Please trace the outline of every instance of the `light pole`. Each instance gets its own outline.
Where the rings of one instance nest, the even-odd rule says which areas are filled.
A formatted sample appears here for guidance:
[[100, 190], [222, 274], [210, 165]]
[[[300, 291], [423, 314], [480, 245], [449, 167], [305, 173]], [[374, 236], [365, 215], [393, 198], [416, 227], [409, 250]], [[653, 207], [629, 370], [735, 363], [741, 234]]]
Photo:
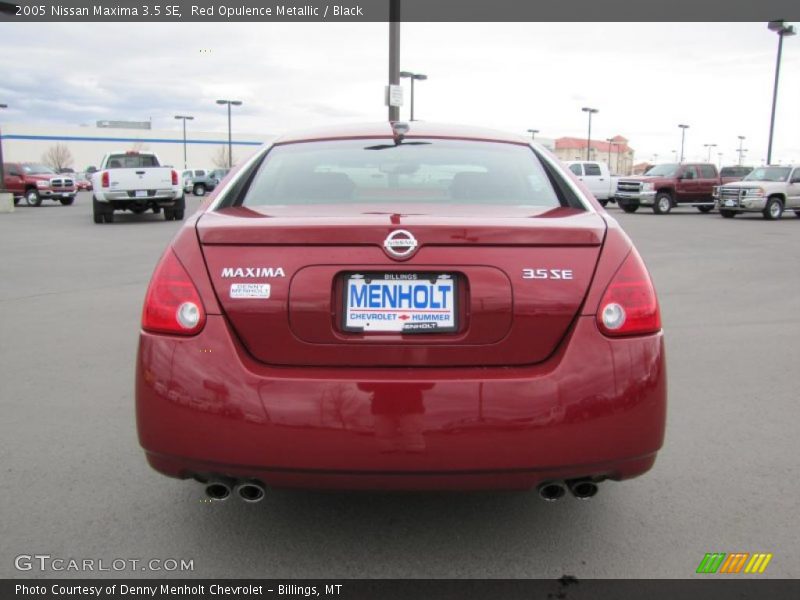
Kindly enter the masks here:
[[710, 162], [711, 148], [713, 148], [717, 146], [717, 144], [704, 144], [704, 147], [706, 147], [708, 152], [707, 153], [707, 162]]
[[683, 124], [679, 124], [678, 127], [682, 129], [680, 159], [679, 163], [683, 163], [684, 157], [684, 148], [685, 136], [685, 132], [689, 127], [689, 125]]
[[[0, 131], [0, 193], [4, 192], [5, 190], [4, 168], [3, 164], [2, 143], [2, 134]], [[7, 104], [0, 103], [0, 109], [4, 109], [8, 108]]]
[[186, 120], [192, 120], [195, 118], [193, 116], [179, 115], [175, 115], [174, 119], [183, 121], [183, 149], [184, 165], [184, 169], [187, 169], [187, 147], [186, 124]]
[[535, 134], [540, 132], [536, 129], [528, 129], [527, 132], [531, 134], [531, 138], [532, 140], [535, 139]]
[[[400, 44], [400, 31], [401, 11], [400, 0], [389, 0], [389, 7], [389, 88], [386, 90], [391, 90], [393, 86], [399, 86], [400, 80], [399, 76]], [[387, 98], [388, 108], [388, 120], [391, 122], [396, 122], [400, 120], [400, 107], [392, 105], [389, 98]]]
[[613, 138], [606, 138], [606, 140], [605, 140], [608, 144], [608, 159], [607, 163], [610, 169], [611, 161], [611, 150], [613, 145], [615, 145]]
[[738, 152], [739, 156], [738, 165], [740, 166], [742, 165], [743, 141], [746, 139], [745, 136], [738, 136], [739, 142], [739, 147]]
[[781, 20], [777, 21], [769, 21], [768, 28], [778, 34], [779, 40], [775, 71], [774, 85], [772, 106], [767, 157], [767, 165], [771, 164], [771, 158], [773, 138], [774, 123], [775, 117], [778, 87], [782, 49], [783, 38], [787, 36], [791, 36], [796, 34], [795, 27], [784, 25], [784, 21]]
[[232, 148], [231, 125], [231, 106], [238, 106], [242, 105], [242, 101], [234, 100], [222, 99], [215, 102], [220, 105], [227, 105], [228, 123], [228, 169], [232, 168]]
[[677, 161], [677, 156], [678, 152], [679, 151], [675, 150], [670, 151], [673, 153], [673, 159], [676, 163]]
[[590, 160], [591, 136], [591, 128], [592, 114], [599, 112], [599, 110], [594, 108], [587, 107], [583, 107], [582, 110], [583, 112], [587, 112], [589, 116], [588, 123], [587, 146], [587, 151], [586, 160]]
[[721, 169], [721, 165], [723, 153], [722, 152], [718, 152], [718, 169]]
[[410, 78], [411, 82], [410, 105], [410, 121], [414, 121], [414, 84], [415, 80], [423, 81], [427, 79], [427, 75], [419, 73], [415, 73], [407, 71], [401, 71], [398, 75], [402, 78]]

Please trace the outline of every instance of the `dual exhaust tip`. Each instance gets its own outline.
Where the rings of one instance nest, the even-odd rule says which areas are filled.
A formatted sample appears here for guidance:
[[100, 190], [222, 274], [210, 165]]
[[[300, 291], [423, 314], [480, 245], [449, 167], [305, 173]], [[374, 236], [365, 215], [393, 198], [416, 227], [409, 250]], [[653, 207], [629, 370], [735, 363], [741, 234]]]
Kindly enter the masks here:
[[[223, 501], [235, 494], [243, 501], [249, 503], [257, 503], [264, 499], [266, 492], [265, 488], [261, 483], [250, 481], [234, 482], [221, 479], [215, 479], [206, 483], [205, 488], [206, 495], [210, 500]], [[546, 501], [553, 502], [562, 499], [568, 491], [577, 499], [585, 500], [594, 497], [599, 489], [597, 483], [588, 479], [577, 479], [564, 482], [558, 481], [549, 481], [542, 484], [538, 487], [539, 496]]]
[[553, 502], [561, 499], [566, 495], [567, 489], [577, 499], [585, 500], [594, 497], [597, 493], [599, 489], [597, 483], [589, 479], [575, 479], [564, 482], [558, 481], [549, 481], [544, 483], [539, 486], [538, 490], [540, 497], [546, 501]]
[[235, 494], [243, 501], [249, 503], [257, 503], [264, 499], [266, 491], [264, 486], [258, 482], [250, 481], [233, 482], [228, 480], [218, 479], [214, 479], [206, 483], [205, 488], [206, 495], [210, 500], [222, 501], [226, 500]]

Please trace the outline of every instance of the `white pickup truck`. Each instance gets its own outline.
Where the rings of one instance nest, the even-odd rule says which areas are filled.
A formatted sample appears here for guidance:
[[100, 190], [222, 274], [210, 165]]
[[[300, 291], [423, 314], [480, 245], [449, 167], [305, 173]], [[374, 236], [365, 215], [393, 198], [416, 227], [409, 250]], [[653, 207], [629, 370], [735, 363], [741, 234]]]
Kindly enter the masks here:
[[742, 212], [761, 212], [764, 218], [770, 220], [779, 219], [785, 210], [792, 210], [800, 218], [800, 166], [767, 166], [755, 168], [740, 181], [727, 183], [715, 188], [713, 193], [716, 204], [722, 217], [731, 218]]
[[586, 185], [601, 205], [606, 206], [608, 202], [613, 200], [617, 185], [618, 178], [611, 175], [607, 164], [602, 162], [594, 161], [568, 161], [566, 164], [576, 177]]
[[134, 151], [121, 151], [105, 154], [99, 170], [92, 175], [93, 195], [93, 217], [95, 223], [113, 223], [115, 210], [128, 210], [136, 214], [140, 214], [150, 209], [157, 214], [163, 209], [165, 220], [183, 220], [185, 210], [185, 201], [183, 185], [176, 170], [161, 166], [158, 158], [154, 153]]

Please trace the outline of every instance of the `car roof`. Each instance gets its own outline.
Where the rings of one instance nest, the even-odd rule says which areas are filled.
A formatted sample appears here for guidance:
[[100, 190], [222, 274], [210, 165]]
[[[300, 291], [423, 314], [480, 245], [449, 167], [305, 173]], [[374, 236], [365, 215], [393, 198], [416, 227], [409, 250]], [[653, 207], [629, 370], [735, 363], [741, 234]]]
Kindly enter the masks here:
[[[501, 142], [528, 145], [531, 140], [521, 135], [491, 129], [460, 125], [432, 123], [419, 121], [405, 122], [408, 126], [407, 138], [431, 137]], [[277, 138], [273, 143], [280, 144], [320, 140], [326, 140], [356, 138], [391, 138], [393, 134], [390, 122], [382, 122], [368, 123], [323, 127], [288, 133]]]

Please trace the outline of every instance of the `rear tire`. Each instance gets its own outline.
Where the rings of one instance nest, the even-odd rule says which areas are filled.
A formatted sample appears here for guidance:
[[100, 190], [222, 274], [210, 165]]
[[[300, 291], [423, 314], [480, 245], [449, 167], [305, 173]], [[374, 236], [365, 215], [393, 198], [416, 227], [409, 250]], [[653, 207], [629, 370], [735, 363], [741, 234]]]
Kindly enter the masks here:
[[164, 219], [165, 221], [169, 221], [174, 220], [174, 212], [172, 208], [165, 208], [163, 209]]
[[60, 199], [60, 203], [65, 206], [68, 206], [73, 204], [75, 198], [73, 197], [69, 197], [71, 198], [62, 198]]
[[93, 220], [95, 224], [102, 224], [104, 221], [104, 215], [106, 211], [105, 207], [102, 202], [101, 204], [94, 196], [92, 200], [93, 214]]
[[794, 210], [795, 214], [799, 219], [800, 217], [800, 210]]
[[638, 210], [639, 206], [638, 204], [619, 204], [620, 208], [626, 213], [634, 213]]
[[41, 197], [36, 189], [32, 189], [27, 191], [25, 196], [28, 206], [37, 207], [41, 205], [42, 201]]
[[706, 214], [712, 211], [714, 207], [710, 206], [698, 206], [697, 208], [699, 212]]
[[724, 209], [720, 209], [720, 215], [724, 218], [733, 218], [736, 216], [737, 212], [732, 210]]
[[604, 200], [598, 200], [598, 201], [601, 205], [601, 206], [605, 207], [607, 206], [609, 201], [606, 199]]
[[113, 210], [107, 212], [103, 215], [103, 219], [105, 223], [110, 224], [114, 222], [114, 214]]
[[768, 220], [773, 220], [780, 219], [782, 215], [783, 211], [783, 204], [779, 198], [775, 197], [768, 198], [768, 200], [763, 213], [764, 218]]
[[671, 210], [673, 205], [672, 198], [670, 194], [665, 192], [661, 192], [656, 195], [653, 207], [653, 212], [656, 214], [668, 214]]
[[17, 206], [19, 203], [20, 199], [18, 197], [14, 196], [13, 198], [13, 202], [14, 206]]
[[206, 188], [205, 185], [201, 184], [196, 184], [193, 189], [193, 194], [196, 196], [204, 196], [206, 192]]

